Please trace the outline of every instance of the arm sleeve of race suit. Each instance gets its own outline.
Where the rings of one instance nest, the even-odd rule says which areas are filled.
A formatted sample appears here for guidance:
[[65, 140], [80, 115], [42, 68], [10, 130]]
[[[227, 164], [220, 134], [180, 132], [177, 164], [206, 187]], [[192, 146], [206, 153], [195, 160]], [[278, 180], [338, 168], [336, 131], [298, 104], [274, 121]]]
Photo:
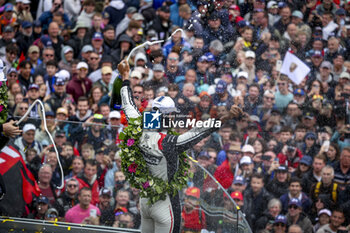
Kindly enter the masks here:
[[211, 127], [204, 127], [198, 128], [196, 127], [187, 132], [183, 134], [178, 136], [174, 135], [169, 135], [169, 134], [164, 138], [162, 142], [163, 148], [173, 148], [177, 152], [181, 152], [185, 151], [190, 148], [191, 148], [195, 145], [200, 141], [208, 136], [212, 133], [217, 130], [221, 127], [221, 122], [217, 120], [213, 120], [213, 126]]
[[130, 81], [128, 80], [124, 80], [123, 83], [123, 85], [121, 89], [121, 93], [122, 105], [124, 111], [127, 118], [127, 119], [136, 118], [141, 116], [141, 114], [138, 109], [133, 99], [130, 86], [129, 87]]

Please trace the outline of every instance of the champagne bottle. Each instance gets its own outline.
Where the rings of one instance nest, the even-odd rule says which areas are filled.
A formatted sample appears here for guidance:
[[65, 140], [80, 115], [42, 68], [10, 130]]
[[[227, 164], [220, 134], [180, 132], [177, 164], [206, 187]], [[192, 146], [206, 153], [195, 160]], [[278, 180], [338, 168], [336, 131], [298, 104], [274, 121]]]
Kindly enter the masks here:
[[112, 93], [110, 101], [110, 105], [111, 111], [116, 110], [121, 110], [122, 101], [121, 100], [121, 93], [122, 83], [123, 83], [122, 79], [120, 75], [118, 75], [118, 76], [115, 80], [113, 84]]

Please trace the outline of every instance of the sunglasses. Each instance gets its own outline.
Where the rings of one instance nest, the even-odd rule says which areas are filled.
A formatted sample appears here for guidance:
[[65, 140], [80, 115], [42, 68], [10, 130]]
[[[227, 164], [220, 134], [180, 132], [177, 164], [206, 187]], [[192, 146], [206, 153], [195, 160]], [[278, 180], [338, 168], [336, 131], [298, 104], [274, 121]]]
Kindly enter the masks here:
[[168, 59], [171, 61], [177, 61], [178, 59], [179, 58], [175, 58], [169, 57]]
[[315, 139], [311, 137], [307, 137], [306, 140], [315, 140]]
[[98, 57], [90, 57], [90, 60], [98, 60]]
[[285, 83], [279, 83], [276, 85], [281, 86], [285, 86], [287, 84]]
[[89, 69], [83, 68], [78, 69], [81, 71], [87, 71]]
[[78, 186], [74, 184], [68, 184], [70, 185], [66, 185], [70, 188], [74, 187], [74, 188]]
[[55, 214], [48, 214], [47, 217], [50, 218], [57, 218], [57, 215]]
[[144, 92], [141, 91], [137, 92], [137, 91], [132, 92], [135, 94], [142, 94]]
[[54, 55], [52, 54], [46, 54], [43, 56], [48, 57], [54, 57]]
[[227, 153], [236, 155], [240, 155], [242, 153], [238, 151], [229, 150], [228, 152], [227, 150]]
[[18, 109], [23, 110], [28, 110], [28, 108], [26, 107], [21, 107]]
[[274, 100], [276, 98], [272, 97], [268, 97], [266, 96], [263, 98], [266, 98], [268, 100]]
[[282, 223], [277, 223], [275, 224], [274, 225], [274, 226], [279, 227], [285, 227], [286, 225]]
[[287, 208], [292, 209], [297, 209], [300, 208], [296, 205], [291, 205]]

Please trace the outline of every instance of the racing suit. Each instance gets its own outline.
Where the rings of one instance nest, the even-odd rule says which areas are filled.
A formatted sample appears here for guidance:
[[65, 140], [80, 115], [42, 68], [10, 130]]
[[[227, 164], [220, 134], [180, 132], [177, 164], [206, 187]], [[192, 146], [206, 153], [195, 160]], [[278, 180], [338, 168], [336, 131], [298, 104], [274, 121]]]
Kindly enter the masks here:
[[[169, 182], [171, 181], [178, 168], [178, 158], [180, 153], [185, 151], [193, 146], [216, 130], [218, 128], [193, 128], [193, 129], [179, 136], [171, 135], [167, 135], [167, 131], [158, 132], [156, 131], [143, 131], [140, 141], [139, 146], [150, 172], [153, 176], [161, 178]], [[141, 198], [140, 202], [141, 214], [141, 232], [150, 233], [154, 232], [159, 233], [176, 233], [180, 232], [181, 220], [181, 208], [178, 194], [174, 196], [168, 194], [164, 201], [161, 200], [152, 205], [147, 204], [148, 200], [147, 198]], [[141, 115], [133, 100], [128, 80], [124, 80], [121, 90], [122, 106], [127, 118], [127, 119], [140, 117]]]

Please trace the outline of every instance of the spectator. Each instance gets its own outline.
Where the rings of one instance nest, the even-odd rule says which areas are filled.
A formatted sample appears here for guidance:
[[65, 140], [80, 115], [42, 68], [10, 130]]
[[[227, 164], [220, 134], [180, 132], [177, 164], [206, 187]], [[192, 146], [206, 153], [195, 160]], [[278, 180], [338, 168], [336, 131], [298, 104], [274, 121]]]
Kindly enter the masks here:
[[42, 146], [40, 142], [36, 141], [35, 140], [35, 132], [36, 128], [33, 124], [29, 123], [23, 126], [23, 135], [15, 140], [14, 143], [19, 149], [19, 151], [22, 155], [24, 162], [25, 160], [25, 153], [26, 149], [32, 148], [36, 150], [39, 154], [42, 150]]
[[[99, 221], [100, 220], [96, 217], [101, 215], [101, 213], [99, 209], [91, 203], [92, 199], [92, 193], [91, 189], [87, 187], [83, 187], [79, 192], [78, 198], [79, 202], [79, 205], [76, 205], [71, 208], [66, 212], [65, 219], [66, 222], [77, 223], [89, 224], [98, 225]], [[95, 212], [94, 217], [91, 213], [93, 209]]]
[[56, 186], [52, 181], [53, 170], [52, 169], [51, 165], [47, 164], [45, 164], [39, 169], [38, 176], [38, 184], [42, 194], [48, 199], [48, 201], [51, 205], [54, 204], [57, 198], [57, 196], [55, 192]]
[[[89, 199], [89, 204], [96, 205], [99, 201], [98, 197], [99, 195], [99, 190], [98, 183], [96, 179], [97, 169], [97, 164], [95, 160], [90, 159], [85, 161], [85, 166], [83, 172], [83, 173], [78, 174], [75, 178], [78, 180], [79, 184], [79, 190], [80, 190], [85, 187], [86, 187], [90, 190]], [[80, 198], [79, 197], [79, 202], [81, 202]], [[83, 204], [86, 205], [86, 203]]]
[[262, 175], [260, 174], [253, 174], [251, 178], [250, 186], [246, 191], [244, 195], [244, 206], [243, 211], [246, 215], [247, 216], [247, 220], [251, 226], [255, 229], [255, 225], [257, 220], [261, 217], [264, 211], [267, 207], [267, 204], [272, 198], [271, 194], [264, 188], [264, 180]]
[[323, 233], [328, 231], [331, 232], [337, 232], [338, 230], [344, 222], [345, 220], [344, 214], [343, 210], [339, 209], [336, 209], [332, 211], [332, 214], [330, 218], [330, 223], [325, 225], [326, 226], [321, 227], [317, 232], [318, 233]]
[[84, 96], [86, 96], [89, 92], [92, 86], [92, 82], [88, 79], [87, 80], [88, 68], [89, 68], [87, 63], [83, 62], [79, 62], [77, 66], [78, 74], [77, 76], [73, 76], [72, 80], [70, 80], [66, 87], [66, 91], [67, 93], [72, 95], [74, 99], [75, 102], [78, 102], [79, 97]]
[[290, 225], [295, 224], [299, 225], [304, 232], [307, 233], [312, 233], [312, 224], [310, 220], [303, 211], [302, 208], [302, 206], [300, 200], [296, 198], [291, 198], [288, 204], [288, 212], [286, 216], [287, 218], [287, 224]]
[[78, 204], [78, 199], [79, 183], [75, 178], [71, 178], [67, 180], [66, 181], [66, 188], [64, 192], [59, 196], [54, 204], [54, 206], [58, 211], [58, 215], [60, 218], [64, 218], [66, 212], [74, 206]]
[[308, 173], [307, 172], [303, 178], [303, 191], [306, 193], [310, 193], [311, 186], [314, 184], [315, 184], [321, 180], [321, 172], [323, 168], [326, 164], [326, 159], [322, 156], [316, 156], [313, 161], [312, 168]]
[[339, 161], [334, 167], [334, 182], [338, 184], [342, 190], [348, 184], [349, 184], [350, 179], [347, 178], [349, 173], [350, 173], [349, 165], [350, 163], [348, 162], [350, 158], [350, 149], [349, 147], [345, 147], [347, 148], [344, 148], [340, 156], [340, 160]]
[[259, 232], [264, 229], [266, 229], [271, 230], [272, 224], [273, 226], [272, 222], [276, 223], [278, 222], [274, 220], [278, 217], [282, 210], [282, 206], [280, 200], [274, 198], [270, 200], [267, 206], [267, 210], [264, 211], [262, 216], [257, 220], [256, 225], [255, 231], [258, 232]]

